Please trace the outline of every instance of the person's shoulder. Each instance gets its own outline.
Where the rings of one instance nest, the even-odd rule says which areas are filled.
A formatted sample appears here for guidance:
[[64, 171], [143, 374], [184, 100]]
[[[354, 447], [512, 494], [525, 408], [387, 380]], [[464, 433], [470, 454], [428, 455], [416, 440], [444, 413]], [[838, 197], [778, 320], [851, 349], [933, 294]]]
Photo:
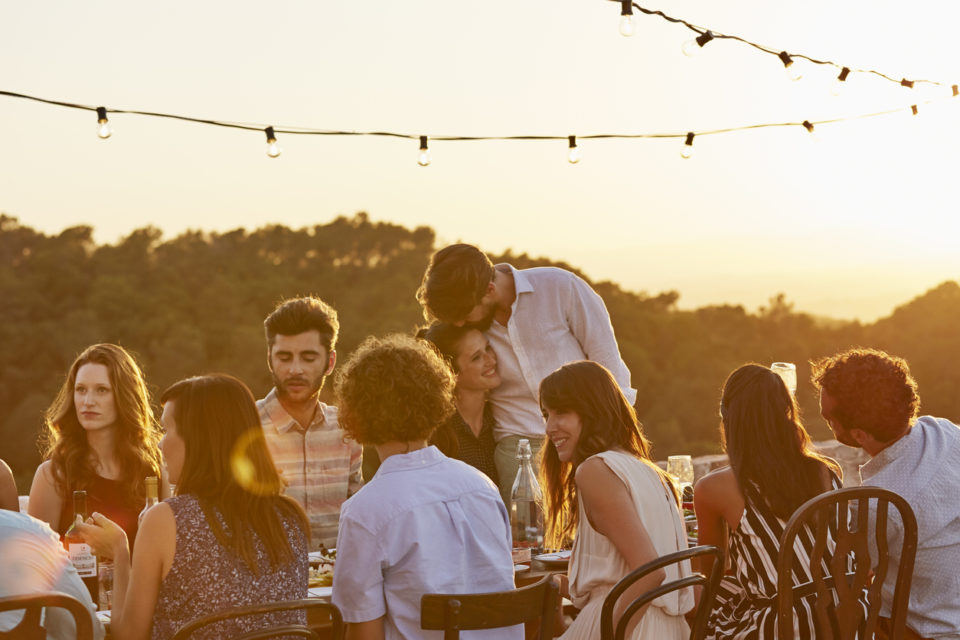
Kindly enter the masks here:
[[5, 538], [16, 533], [16, 535], [28, 535], [44, 543], [48, 543], [54, 547], [59, 547], [59, 535], [53, 531], [48, 523], [24, 512], [17, 512], [4, 509], [0, 509], [0, 538]]
[[706, 474], [697, 481], [694, 488], [695, 494], [708, 498], [714, 498], [718, 496], [731, 495], [735, 495], [739, 493], [739, 486], [737, 482], [736, 477], [731, 467], [726, 466], [711, 471]]

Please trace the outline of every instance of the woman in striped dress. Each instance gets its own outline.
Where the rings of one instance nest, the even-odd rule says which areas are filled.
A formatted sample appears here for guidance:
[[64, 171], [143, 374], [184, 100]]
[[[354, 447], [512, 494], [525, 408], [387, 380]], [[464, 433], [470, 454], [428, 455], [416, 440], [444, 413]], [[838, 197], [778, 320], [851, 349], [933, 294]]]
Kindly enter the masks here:
[[[775, 638], [778, 543], [786, 522], [797, 508], [816, 495], [840, 487], [840, 470], [836, 462], [813, 452], [809, 436], [800, 421], [795, 400], [780, 377], [767, 367], [749, 363], [737, 369], [725, 381], [720, 407], [722, 440], [731, 465], [706, 475], [696, 483], [694, 498], [701, 544], [724, 546], [724, 528], [730, 530], [727, 551], [733, 572], [722, 579], [715, 606], [709, 620], [707, 639], [755, 640]], [[796, 608], [794, 638], [815, 639], [817, 634], [810, 606]], [[809, 580], [809, 559], [813, 535], [800, 535], [803, 550], [795, 566], [794, 583]], [[828, 537], [828, 551], [832, 550], [834, 542]]]

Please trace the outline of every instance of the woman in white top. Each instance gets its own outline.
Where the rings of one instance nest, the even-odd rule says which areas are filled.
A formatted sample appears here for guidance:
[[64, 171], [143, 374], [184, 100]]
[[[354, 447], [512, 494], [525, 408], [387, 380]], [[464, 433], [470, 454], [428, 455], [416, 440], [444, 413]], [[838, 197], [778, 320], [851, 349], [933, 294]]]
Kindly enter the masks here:
[[[548, 444], [544, 447], [540, 473], [545, 489], [549, 540], [558, 547], [575, 535], [567, 582], [560, 587], [581, 612], [562, 637], [575, 640], [600, 637], [600, 612], [606, 595], [621, 578], [653, 559], [686, 548], [687, 542], [676, 493], [668, 477], [649, 459], [649, 444], [633, 411], [610, 372], [593, 361], [578, 361], [559, 368], [540, 382], [540, 403], [546, 422]], [[687, 589], [658, 598], [634, 617], [627, 637], [633, 639], [682, 640], [690, 634], [683, 614], [694, 607], [693, 591]], [[619, 600], [613, 615], [615, 626], [625, 607], [634, 598], [666, 581], [691, 574], [688, 562], [655, 571], [635, 583]]]

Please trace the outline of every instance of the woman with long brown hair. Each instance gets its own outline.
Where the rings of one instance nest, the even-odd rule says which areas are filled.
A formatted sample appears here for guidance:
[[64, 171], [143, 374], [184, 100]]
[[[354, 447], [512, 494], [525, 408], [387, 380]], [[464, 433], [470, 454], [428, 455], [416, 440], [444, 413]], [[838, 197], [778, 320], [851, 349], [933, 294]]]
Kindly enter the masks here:
[[[123, 530], [104, 516], [94, 513], [91, 524], [81, 526], [81, 532], [97, 552], [114, 558], [114, 604], [111, 627], [115, 636], [132, 640], [166, 640], [183, 625], [201, 616], [234, 606], [307, 597], [309, 524], [300, 504], [281, 494], [283, 484], [270, 458], [252, 393], [242, 382], [228, 375], [210, 375], [182, 380], [163, 392], [161, 424], [167, 429], [161, 445], [170, 479], [176, 486], [176, 496], [147, 511], [132, 566]], [[231, 637], [240, 632], [303, 620], [302, 612], [264, 616], [252, 616], [210, 625], [205, 638]]]
[[[592, 361], [579, 361], [562, 366], [540, 382], [540, 404], [544, 414], [548, 439], [543, 451], [540, 476], [545, 487], [548, 539], [556, 547], [574, 537], [566, 592], [581, 612], [562, 638], [582, 640], [600, 637], [600, 612], [606, 594], [622, 577], [655, 558], [687, 548], [686, 534], [679, 510], [678, 497], [670, 479], [650, 460], [650, 447], [634, 412], [609, 370]], [[680, 640], [690, 634], [683, 614], [693, 608], [693, 591], [686, 589], [657, 598], [631, 622], [628, 638]], [[690, 574], [689, 562], [656, 571], [635, 583], [623, 596], [614, 612], [615, 625], [629, 600], [665, 581]]]
[[[731, 373], [724, 384], [720, 405], [722, 441], [731, 465], [703, 476], [696, 484], [694, 498], [699, 530], [699, 544], [726, 547], [733, 573], [724, 577], [708, 625], [708, 638], [775, 638], [777, 569], [779, 536], [793, 512], [810, 498], [840, 486], [840, 471], [836, 462], [813, 451], [810, 438], [799, 419], [799, 411], [795, 400], [779, 375], [759, 364], [746, 364]], [[809, 579], [809, 558], [813, 537], [811, 532], [798, 536], [803, 551], [797, 551], [796, 573], [799, 580]], [[817, 634], [810, 606], [797, 606], [796, 637], [815, 638]], [[829, 551], [834, 543], [828, 539]]]
[[[114, 344], [96, 344], [87, 348], [75, 359], [56, 398], [45, 414], [44, 426], [45, 460], [37, 469], [30, 493], [28, 513], [46, 522], [62, 536], [73, 522], [73, 491], [86, 490], [88, 510], [103, 513], [121, 525], [132, 545], [137, 533], [137, 518], [145, 503], [145, 477], [161, 475], [161, 459], [158, 444], [160, 438], [142, 372], [133, 357], [123, 348]], [[161, 483], [161, 499], [167, 496], [166, 481]]]

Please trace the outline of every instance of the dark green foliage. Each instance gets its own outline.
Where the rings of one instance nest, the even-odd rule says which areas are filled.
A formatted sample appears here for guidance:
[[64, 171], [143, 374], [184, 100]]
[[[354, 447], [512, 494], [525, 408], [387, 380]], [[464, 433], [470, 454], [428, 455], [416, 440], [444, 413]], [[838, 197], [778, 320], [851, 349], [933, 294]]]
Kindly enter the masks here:
[[[0, 214], [0, 455], [16, 472], [20, 493], [26, 493], [39, 457], [37, 438], [42, 412], [51, 401], [69, 365], [80, 350], [95, 342], [117, 342], [137, 354], [154, 394], [182, 377], [220, 370], [240, 377], [261, 397], [271, 386], [261, 321], [281, 298], [315, 293], [337, 308], [342, 323], [338, 355], [343, 360], [366, 335], [411, 331], [424, 320], [414, 295], [435, 243], [433, 230], [372, 222], [365, 213], [298, 230], [277, 226], [217, 233], [188, 232], [167, 241], [156, 228], [139, 229], [115, 245], [95, 245], [90, 226], [73, 227], [51, 237]], [[626, 291], [611, 282], [592, 283], [608, 305], [621, 348], [639, 392], [639, 412], [659, 458], [677, 452], [700, 454], [719, 450], [717, 404], [725, 375], [744, 362], [792, 361], [798, 364], [799, 398], [814, 438], [831, 437], [819, 416], [806, 362], [853, 345], [878, 346], [909, 359], [919, 383], [925, 412], [960, 418], [960, 338], [955, 319], [960, 316], [960, 284], [948, 281], [872, 325], [821, 320], [794, 311], [781, 293], [755, 315], [738, 306], [718, 306], [680, 312], [675, 291], [652, 296]], [[569, 264], [508, 253], [494, 258], [522, 267]]]

